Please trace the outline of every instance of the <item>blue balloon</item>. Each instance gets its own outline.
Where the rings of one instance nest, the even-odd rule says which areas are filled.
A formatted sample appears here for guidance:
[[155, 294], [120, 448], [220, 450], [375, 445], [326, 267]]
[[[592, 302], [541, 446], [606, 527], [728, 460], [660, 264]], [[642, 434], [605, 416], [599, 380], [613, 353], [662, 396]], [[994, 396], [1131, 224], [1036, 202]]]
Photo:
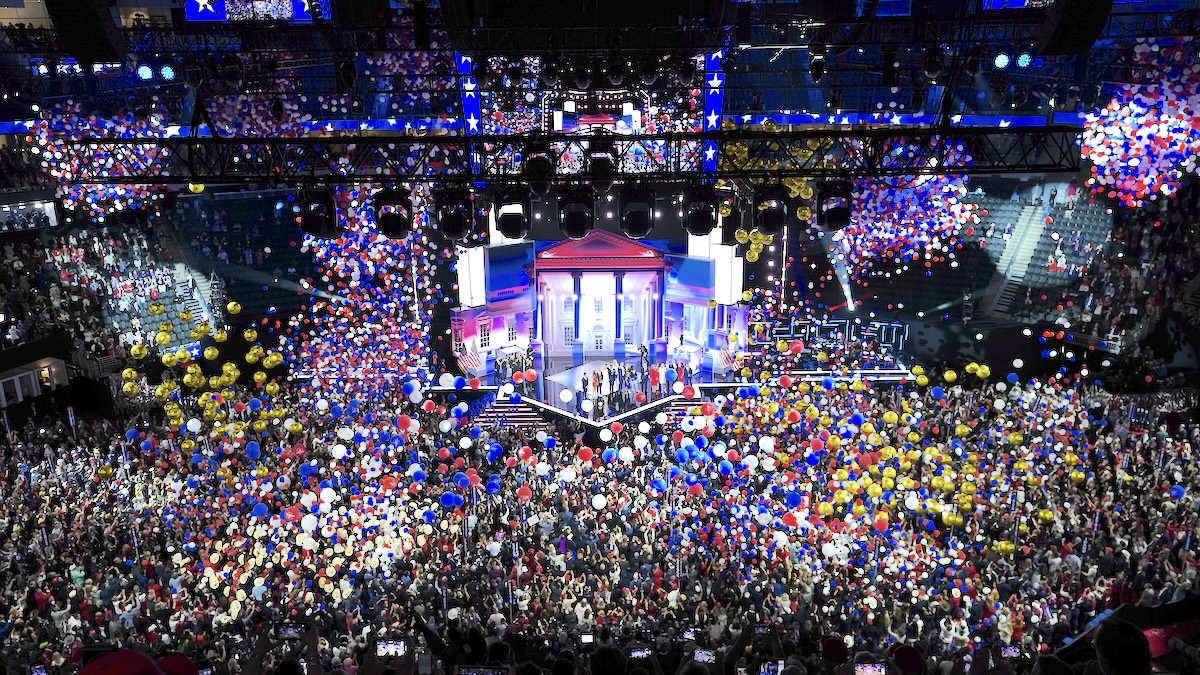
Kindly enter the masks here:
[[252, 461], [256, 461], [260, 459], [261, 453], [259, 449], [256, 444], [252, 444], [247, 446], [246, 453], [247, 458]]
[[796, 492], [790, 492], [785, 496], [785, 501], [788, 507], [793, 509], [799, 507], [802, 502], [802, 496]]
[[687, 451], [681, 448], [674, 453], [674, 457], [677, 463], [683, 464], [687, 462], [689, 458]]
[[402, 386], [402, 391], [405, 396], [409, 396], [416, 391], [416, 387], [412, 381], [407, 381]]
[[460, 473], [455, 475], [454, 484], [461, 489], [467, 489], [470, 485], [470, 481], [469, 477], [464, 474]]
[[456, 390], [461, 390], [465, 388], [467, 384], [467, 380], [461, 376], [456, 376], [453, 383]]
[[544, 448], [551, 449], [555, 448], [557, 443], [555, 438], [548, 437], [544, 443]]
[[1011, 373], [1007, 375], [1007, 381], [1012, 384], [1016, 384], [1019, 380], [1019, 376], [1015, 373]]
[[832, 377], [824, 377], [822, 380], [822, 386], [824, 389], [832, 391], [835, 387], [835, 383]]
[[427, 508], [422, 515], [423, 520], [427, 523], [432, 524], [436, 520], [437, 516], [435, 512]]
[[248, 408], [255, 411], [259, 410], [264, 406], [261, 400], [257, 398], [251, 398], [247, 403]]
[[809, 454], [805, 456], [805, 461], [809, 466], [814, 467], [818, 466], [821, 460], [820, 453], [814, 452]]
[[251, 441], [247, 443], [246, 449], [248, 453], [253, 452], [258, 453], [261, 449], [259, 443], [255, 441]]
[[417, 470], [412, 473], [412, 478], [414, 482], [421, 483], [425, 481], [427, 477], [425, 471], [421, 470]]
[[252, 511], [252, 515], [256, 517], [260, 518], [267, 517], [269, 510], [266, 504], [260, 502], [253, 507]]
[[666, 381], [671, 383], [675, 382], [678, 378], [678, 374], [676, 370], [672, 368], [667, 368], [664, 374]]
[[938, 400], [944, 398], [945, 393], [942, 387], [935, 386], [931, 390], [931, 394], [933, 399]]
[[135, 441], [140, 436], [140, 432], [135, 429], [129, 429], [126, 433], [127, 440], [131, 441]]
[[1182, 499], [1186, 494], [1186, 490], [1182, 485], [1176, 485], [1170, 488], [1170, 494], [1173, 499]]
[[477, 439], [481, 437], [482, 433], [482, 429], [477, 426], [473, 426], [469, 431], [469, 436], [473, 439]]
[[850, 416], [850, 423], [855, 426], [862, 426], [865, 420], [864, 416], [860, 412], [856, 412]]
[[147, 439], [140, 444], [140, 448], [144, 451], [149, 451], [153, 449], [153, 443]]
[[490, 494], [494, 495], [499, 493], [501, 489], [501, 484], [497, 481], [489, 481], [486, 486], [486, 491]]
[[665, 492], [667, 488], [667, 482], [662, 478], [657, 478], [652, 480], [650, 486], [652, 489], [658, 492]]
[[733, 466], [731, 462], [727, 460], [721, 460], [718, 465], [718, 470], [721, 474], [726, 475], [730, 475], [733, 471]]
[[193, 464], [200, 464], [204, 463], [205, 459], [204, 454], [196, 453], [192, 455], [191, 460]]
[[601, 453], [601, 457], [604, 462], [610, 463], [616, 461], [618, 457], [618, 453], [616, 449], [608, 448]]
[[451, 493], [447, 492], [441, 495], [440, 499], [440, 503], [443, 507], [448, 508], [453, 508], [455, 505], [455, 495]]

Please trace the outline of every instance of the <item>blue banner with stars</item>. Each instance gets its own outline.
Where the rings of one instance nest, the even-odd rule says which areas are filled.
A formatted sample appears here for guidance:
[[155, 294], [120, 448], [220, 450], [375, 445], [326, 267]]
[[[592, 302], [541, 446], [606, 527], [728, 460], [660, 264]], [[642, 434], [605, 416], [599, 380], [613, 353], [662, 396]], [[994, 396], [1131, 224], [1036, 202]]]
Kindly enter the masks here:
[[[705, 56], [704, 113], [702, 128], [704, 132], [719, 131], [723, 120], [723, 103], [725, 82], [726, 76], [722, 73], [721, 62], [724, 55], [724, 49]], [[717, 167], [717, 142], [713, 140], [705, 140], [703, 144], [703, 170], [707, 172], [716, 171]]]
[[[461, 87], [462, 125], [465, 135], [476, 135], [482, 133], [482, 108], [477, 83], [473, 75], [473, 59], [456, 51], [455, 56]], [[481, 162], [477, 154], [473, 153], [470, 159], [473, 173], [477, 174], [481, 173]]]
[[226, 0], [185, 0], [185, 18], [189, 21], [224, 21], [228, 20], [226, 4]]

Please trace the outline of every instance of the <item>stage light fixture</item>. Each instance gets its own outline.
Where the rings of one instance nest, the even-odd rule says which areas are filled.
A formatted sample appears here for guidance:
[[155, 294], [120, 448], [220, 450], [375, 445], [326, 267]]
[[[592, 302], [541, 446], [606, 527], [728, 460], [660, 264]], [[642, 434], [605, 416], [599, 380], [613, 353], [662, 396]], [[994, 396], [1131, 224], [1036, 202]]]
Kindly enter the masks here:
[[591, 87], [593, 78], [592, 65], [588, 59], [576, 59], [571, 66], [571, 81], [575, 88], [579, 90], [587, 90]]
[[1033, 63], [1033, 59], [1031, 54], [1027, 52], [1022, 52], [1017, 56], [1016, 63], [1017, 67], [1023, 69], [1030, 67]]
[[686, 232], [693, 236], [708, 236], [717, 225], [717, 210], [719, 206], [719, 200], [714, 187], [706, 185], [688, 187], [683, 193], [683, 203], [684, 217], [683, 226]]
[[559, 193], [559, 206], [560, 228], [564, 235], [571, 239], [582, 239], [594, 228], [594, 194], [584, 186], [575, 185], [564, 189]]
[[527, 213], [529, 202], [528, 193], [518, 188], [497, 189], [494, 200], [496, 210], [497, 228], [504, 237], [511, 239], [524, 239], [528, 237], [530, 230], [530, 225]]
[[932, 81], [936, 81], [943, 74], [945, 54], [943, 49], [939, 46], [925, 48], [923, 59], [923, 71], [926, 77]]
[[757, 190], [755, 204], [757, 213], [756, 226], [760, 233], [767, 235], [780, 234], [786, 225], [787, 215], [787, 191], [781, 186], [765, 186]]
[[337, 225], [337, 210], [333, 191], [327, 188], [313, 188], [303, 190], [300, 195], [299, 206], [300, 211], [298, 218], [301, 231], [316, 238], [329, 240], [338, 238], [339, 232]]
[[681, 59], [676, 70], [676, 77], [679, 85], [687, 87], [695, 86], [698, 73], [695, 57], [690, 56], [686, 56]]
[[154, 73], [152, 67], [146, 64], [142, 64], [137, 67], [136, 72], [139, 79], [143, 81], [148, 81], [153, 79]]
[[236, 86], [241, 83], [243, 76], [243, 64], [239, 56], [232, 54], [227, 54], [222, 58], [220, 68], [221, 76], [225, 83], [231, 86]]
[[610, 86], [615, 88], [620, 87], [624, 84], [629, 65], [627, 60], [623, 58], [618, 54], [614, 54], [607, 62], [604, 69], [605, 78]]
[[657, 60], [650, 58], [644, 58], [638, 62], [637, 69], [637, 75], [639, 83], [643, 86], [649, 87], [655, 84], [659, 76], [659, 64]]
[[1007, 53], [1001, 52], [994, 57], [993, 64], [995, 68], [1003, 70], [1007, 68], [1010, 64], [1011, 59]]
[[831, 231], [842, 230], [850, 224], [851, 216], [852, 183], [844, 180], [822, 182], [818, 187], [817, 218], [818, 224]]
[[552, 88], [559, 85], [561, 78], [561, 69], [556, 58], [552, 57], [545, 57], [542, 62], [541, 80], [544, 86]]
[[557, 156], [549, 143], [534, 140], [526, 145], [523, 161], [524, 169], [530, 190], [536, 195], [543, 196], [548, 192], [551, 180], [555, 174], [557, 162]]
[[375, 208], [377, 229], [390, 239], [402, 239], [412, 232], [413, 204], [411, 194], [408, 189], [402, 186], [397, 188], [386, 187], [373, 195], [373, 204]]
[[438, 227], [447, 238], [453, 241], [461, 241], [466, 239], [472, 232], [474, 221], [471, 196], [467, 190], [455, 187], [441, 189], [435, 195], [435, 200], [438, 222]]
[[174, 66], [169, 64], [165, 64], [161, 66], [159, 73], [162, 79], [168, 81], [173, 81], [177, 75]]
[[612, 140], [600, 137], [591, 139], [586, 155], [586, 172], [593, 188], [597, 194], [606, 194], [612, 187], [612, 177], [616, 172], [618, 153]]
[[1013, 87], [1013, 91], [1011, 105], [1012, 108], [1018, 108], [1023, 106], [1029, 101], [1029, 92], [1028, 88], [1022, 85], [1017, 85]]
[[810, 48], [810, 54], [809, 73], [814, 83], [819, 83], [824, 76], [826, 71], [826, 59], [824, 46]]
[[655, 223], [654, 205], [655, 201], [654, 191], [648, 187], [639, 185], [627, 185], [621, 191], [621, 229], [624, 234], [631, 239], [638, 240], [646, 238], [653, 231]]
[[520, 88], [523, 83], [524, 77], [524, 71], [520, 61], [509, 64], [506, 74], [508, 81], [508, 86], [511, 88]]

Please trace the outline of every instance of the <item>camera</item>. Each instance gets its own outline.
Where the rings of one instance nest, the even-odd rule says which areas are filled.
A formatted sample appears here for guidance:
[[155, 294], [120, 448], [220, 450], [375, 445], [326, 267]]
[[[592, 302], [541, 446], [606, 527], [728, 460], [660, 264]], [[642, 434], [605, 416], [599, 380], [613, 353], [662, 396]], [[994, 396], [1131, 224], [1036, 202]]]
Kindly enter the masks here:
[[864, 663], [855, 665], [855, 675], [886, 675], [886, 665], [881, 663]]
[[1001, 648], [1001, 658], [1020, 658], [1020, 646], [1006, 646]]
[[683, 637], [685, 641], [690, 641], [695, 640], [696, 630], [693, 628], [688, 628], [683, 630]]
[[630, 648], [630, 658], [635, 659], [647, 659], [650, 655], [650, 649], [645, 647]]
[[580, 636], [580, 645], [590, 645], [594, 644], [594, 634], [590, 633], [581, 633]]
[[770, 634], [772, 631], [772, 626], [769, 624], [762, 624], [754, 626], [754, 635], [761, 635]]
[[697, 649], [694, 654], [694, 660], [699, 663], [713, 664], [716, 663], [715, 653], [713, 650], [703, 649]]
[[763, 662], [760, 668], [760, 675], [779, 675], [783, 670], [785, 666], [785, 661], [779, 660], [777, 661], [771, 661]]

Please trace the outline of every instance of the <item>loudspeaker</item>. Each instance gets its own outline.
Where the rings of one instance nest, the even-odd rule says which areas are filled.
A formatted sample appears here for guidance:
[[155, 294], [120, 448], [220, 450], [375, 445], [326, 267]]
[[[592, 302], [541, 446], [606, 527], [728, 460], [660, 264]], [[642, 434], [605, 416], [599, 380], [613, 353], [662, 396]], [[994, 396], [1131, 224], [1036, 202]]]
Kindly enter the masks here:
[[72, 56], [82, 64], [123, 62], [126, 54], [124, 39], [111, 13], [106, 0], [46, 0], [45, 5], [48, 14], [61, 42]]
[[1074, 55], [1088, 53], [1099, 38], [1114, 6], [1114, 0], [1057, 0], [1047, 11], [1046, 21], [1039, 30], [1035, 43], [1037, 53], [1044, 55]]

